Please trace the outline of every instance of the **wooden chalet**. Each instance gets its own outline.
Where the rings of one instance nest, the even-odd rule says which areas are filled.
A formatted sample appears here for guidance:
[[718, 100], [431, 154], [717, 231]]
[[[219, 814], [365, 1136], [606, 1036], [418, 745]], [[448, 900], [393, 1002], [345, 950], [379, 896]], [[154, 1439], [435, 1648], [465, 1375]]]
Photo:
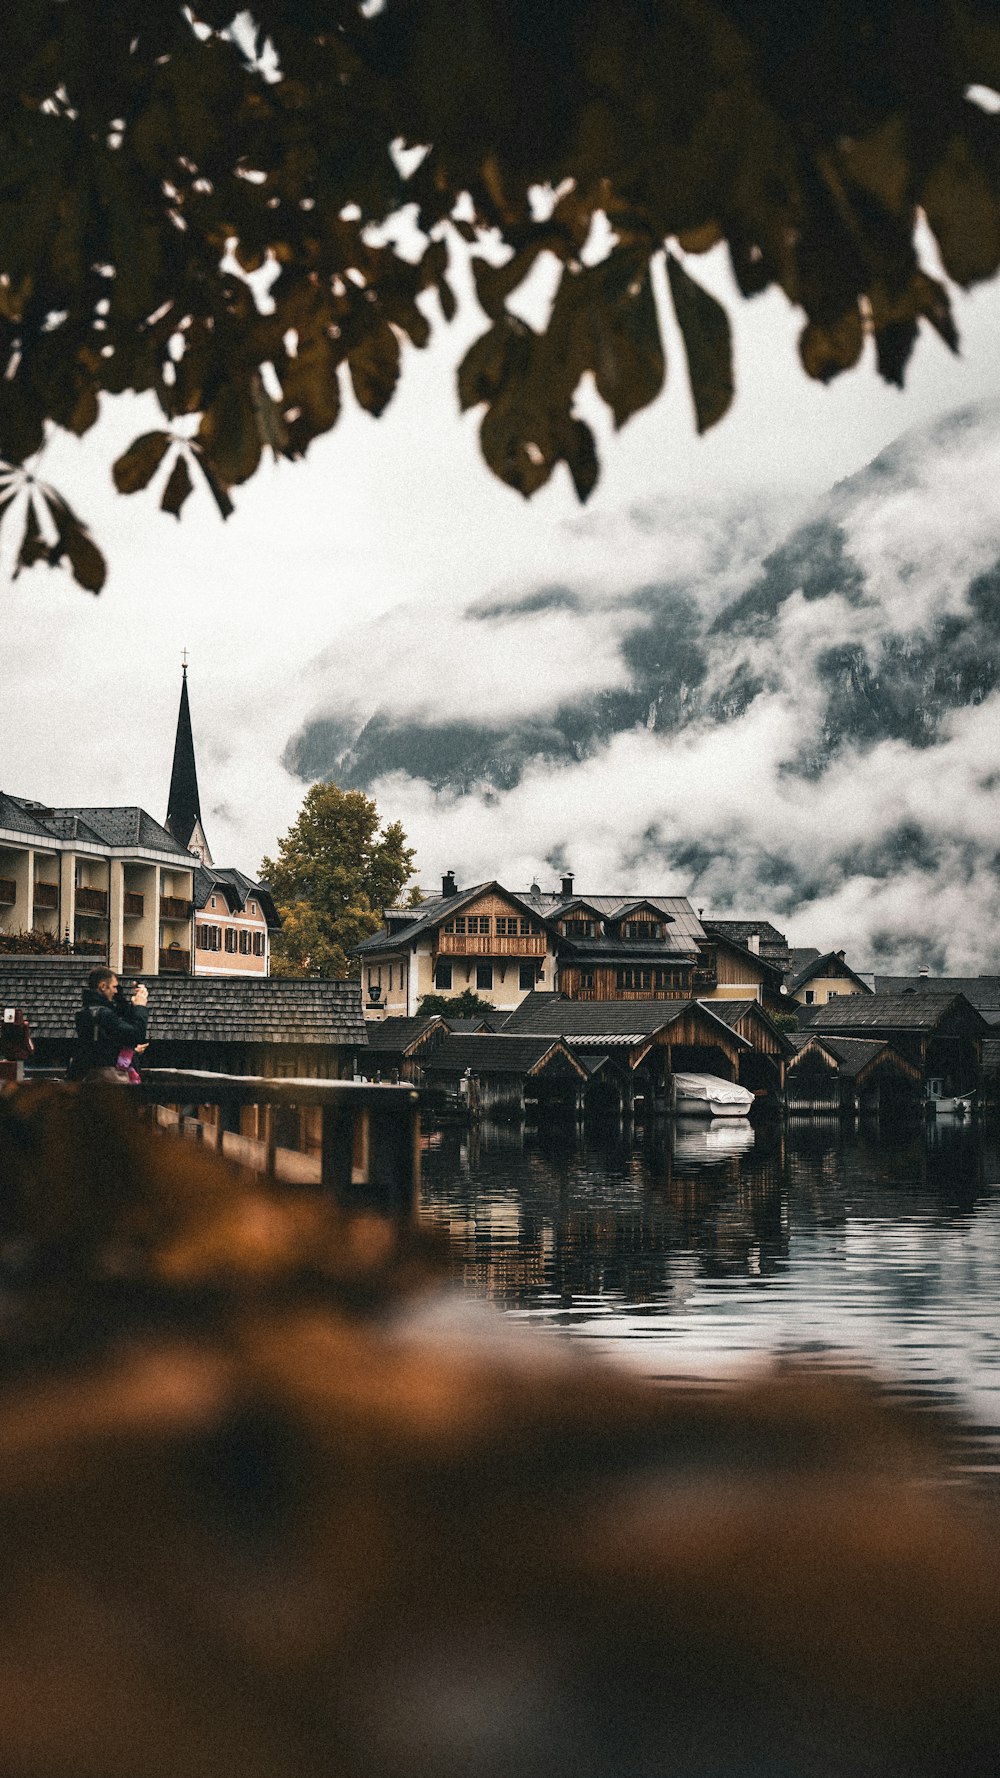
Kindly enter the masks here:
[[436, 1090], [475, 1115], [494, 1117], [523, 1116], [529, 1108], [552, 1110], [558, 1106], [576, 1110], [581, 1108], [588, 1077], [587, 1070], [559, 1037], [481, 1033], [469, 1036], [446, 1036], [428, 1053], [423, 1069], [427, 1089]]
[[556, 940], [558, 991], [571, 999], [587, 1001], [689, 999], [697, 961], [700, 928], [685, 898], [637, 898], [571, 895], [547, 912]]
[[900, 1054], [886, 1039], [825, 1035], [803, 1031], [791, 1035], [796, 1050], [786, 1074], [786, 1104], [790, 1114], [797, 1115], [873, 1113], [892, 1117], [912, 1114], [922, 1103], [924, 1088], [920, 1066]]
[[694, 993], [701, 999], [754, 1000], [775, 1011], [787, 1010], [783, 989], [784, 973], [781, 965], [721, 930], [726, 923], [718, 922], [706, 927], [699, 945], [699, 960], [694, 979]]
[[895, 1051], [918, 1069], [930, 1097], [970, 1093], [978, 1088], [981, 1077], [983, 1040], [991, 1035], [991, 1027], [965, 996], [913, 991], [900, 994], [867, 993], [830, 1000], [827, 1004], [800, 1008], [800, 1029], [827, 1037], [848, 1037], [878, 1039], [890, 1043]]

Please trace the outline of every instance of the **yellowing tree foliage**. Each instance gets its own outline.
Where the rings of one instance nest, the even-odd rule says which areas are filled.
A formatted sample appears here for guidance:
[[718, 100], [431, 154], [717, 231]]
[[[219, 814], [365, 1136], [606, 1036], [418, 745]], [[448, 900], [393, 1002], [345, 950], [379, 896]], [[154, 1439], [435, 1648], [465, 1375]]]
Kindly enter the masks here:
[[260, 875], [272, 892], [282, 919], [282, 929], [272, 943], [272, 974], [332, 977], [358, 976], [361, 965], [350, 954], [353, 947], [379, 927], [383, 908], [396, 904], [412, 873], [413, 852], [398, 821], [380, 831], [377, 804], [359, 791], [343, 791], [332, 783], [318, 782], [308, 790], [296, 821], [278, 844], [277, 858], [262, 860]]
[[[487, 326], [459, 369], [459, 402], [482, 409], [481, 448], [492, 471], [528, 497], [563, 463], [584, 500], [599, 475], [594, 437], [573, 403], [588, 374], [619, 427], [660, 392], [667, 369], [650, 268], [664, 259], [700, 431], [723, 416], [734, 394], [728, 319], [691, 271], [691, 257], [723, 241], [744, 297], [777, 284], [804, 316], [799, 355], [808, 375], [825, 380], [856, 364], [870, 336], [881, 376], [899, 383], [923, 322], [956, 347], [947, 286], [920, 263], [914, 231], [926, 217], [948, 279], [967, 287], [1000, 265], [1000, 120], [985, 89], [1000, 90], [1000, 20], [994, 0], [512, 0], [257, 0], [251, 28], [233, 32], [233, 0], [21, 0], [4, 10], [0, 87], [0, 393], [0, 512], [24, 520], [17, 564], [66, 562], [81, 585], [98, 591], [105, 574], [100, 550], [62, 496], [24, 476], [51, 425], [86, 434], [106, 393], [152, 391], [164, 417], [113, 464], [116, 487], [130, 495], [157, 480], [161, 507], [177, 516], [199, 482], [224, 514], [267, 450], [294, 459], [336, 423], [346, 389], [375, 417], [393, 397], [405, 342], [420, 348], [456, 305], [447, 274], [455, 252], [469, 253]], [[547, 325], [535, 332], [508, 305], [542, 252], [558, 261], [560, 277]], [[417, 258], [404, 257], [376, 228], [409, 204], [425, 244]], [[268, 264], [276, 270], [267, 305], [258, 306], [244, 275]], [[610, 251], [596, 265], [585, 250], [596, 216], [609, 224]]]

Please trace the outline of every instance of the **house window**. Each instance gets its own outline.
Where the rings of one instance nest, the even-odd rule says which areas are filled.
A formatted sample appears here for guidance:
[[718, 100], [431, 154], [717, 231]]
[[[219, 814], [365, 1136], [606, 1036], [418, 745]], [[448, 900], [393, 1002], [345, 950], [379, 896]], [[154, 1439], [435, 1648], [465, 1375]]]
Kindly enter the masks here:
[[648, 968], [626, 968], [617, 971], [617, 985], [620, 990], [635, 992], [649, 990], [653, 984], [653, 971]]
[[394, 981], [394, 970], [393, 965], [390, 964], [389, 968], [388, 987], [390, 993], [393, 993]]
[[594, 922], [590, 920], [577, 919], [564, 922], [564, 932], [565, 936], [576, 939], [593, 937], [595, 930]]
[[529, 992], [533, 990], [536, 984], [536, 966], [532, 963], [522, 963], [519, 968], [519, 989], [523, 992]]
[[593, 970], [589, 969], [580, 971], [579, 986], [580, 991], [593, 991], [595, 983], [595, 975]]
[[214, 910], [216, 909], [216, 898], [212, 895], [210, 902], [211, 909]]
[[218, 951], [221, 947], [221, 930], [217, 925], [198, 924], [196, 928], [196, 948], [207, 951]]
[[451, 991], [453, 983], [453, 965], [449, 962], [438, 962], [435, 970], [434, 985], [436, 989], [444, 991]]
[[250, 939], [251, 935], [249, 931], [245, 929], [239, 930], [239, 954], [244, 955], [250, 954]]
[[261, 932], [255, 932], [253, 935], [253, 954], [258, 957], [263, 957], [265, 953], [265, 935]]
[[501, 917], [496, 919], [496, 931], [499, 936], [514, 936], [518, 935], [519, 921], [517, 917]]
[[224, 948], [226, 952], [231, 954], [236, 952], [237, 945], [236, 942], [237, 936], [235, 930], [230, 927], [225, 930]]
[[489, 916], [473, 916], [469, 918], [468, 929], [470, 933], [489, 934], [491, 930], [491, 921]]
[[248, 904], [248, 910], [251, 915], [256, 915], [258, 911], [257, 905], [252, 899]]
[[815, 1000], [815, 992], [812, 990], [805, 990], [805, 1004], [813, 1004]]
[[538, 929], [535, 923], [531, 920], [527, 918], [520, 918], [520, 936], [534, 935]]
[[493, 990], [493, 964], [478, 964], [476, 972], [476, 985], [478, 990]]

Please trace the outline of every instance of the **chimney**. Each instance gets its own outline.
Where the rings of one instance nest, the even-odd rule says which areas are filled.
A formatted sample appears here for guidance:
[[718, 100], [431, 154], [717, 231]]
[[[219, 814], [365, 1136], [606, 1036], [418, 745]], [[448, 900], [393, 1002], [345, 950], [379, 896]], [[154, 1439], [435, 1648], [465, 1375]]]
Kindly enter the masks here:
[[919, 966], [918, 971], [918, 976], [922, 978], [928, 978], [930, 974], [929, 966], [925, 963]]
[[441, 893], [443, 898], [450, 898], [455, 896], [458, 892], [454, 871], [450, 871], [443, 875]]
[[748, 935], [747, 946], [750, 953], [755, 956], [759, 956], [760, 950], [760, 938], [758, 932], [753, 932]]
[[563, 898], [567, 898], [572, 897], [573, 893], [574, 878], [572, 872], [563, 874], [561, 882], [561, 894]]

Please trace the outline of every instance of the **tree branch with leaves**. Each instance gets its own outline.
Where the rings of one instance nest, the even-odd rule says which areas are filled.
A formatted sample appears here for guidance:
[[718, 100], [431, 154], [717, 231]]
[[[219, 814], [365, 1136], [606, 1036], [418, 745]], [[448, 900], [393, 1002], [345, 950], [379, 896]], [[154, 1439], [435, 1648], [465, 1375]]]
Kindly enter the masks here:
[[[857, 364], [870, 338], [880, 376], [900, 384], [922, 324], [957, 348], [947, 285], [921, 262], [915, 240], [926, 219], [948, 281], [965, 288], [995, 274], [1000, 257], [1000, 25], [993, 0], [801, 0], [546, 0], [385, 0], [258, 0], [250, 27], [235, 28], [232, 1], [22, 0], [7, 11], [0, 77], [0, 387], [0, 521], [23, 524], [17, 564], [63, 563], [94, 592], [104, 576], [98, 548], [62, 496], [26, 478], [53, 427], [87, 434], [109, 395], [152, 393], [165, 423], [137, 439], [113, 466], [119, 492], [136, 494], [168, 463], [159, 505], [177, 517], [200, 484], [225, 516], [266, 452], [296, 459], [336, 424], [347, 390], [374, 417], [391, 401], [409, 345], [420, 349], [456, 309], [448, 269], [457, 254], [468, 256], [488, 326], [459, 368], [459, 402], [484, 409], [479, 442], [491, 470], [529, 497], [564, 463], [584, 500], [600, 472], [594, 435], [573, 404], [589, 377], [619, 427], [658, 396], [668, 370], [652, 274], [659, 261], [683, 340], [698, 431], [717, 423], [733, 400], [734, 374], [728, 315], [692, 272], [692, 258], [723, 243], [743, 297], [777, 285], [803, 316], [799, 353], [806, 374], [824, 381]], [[546, 325], [531, 329], [509, 304], [542, 254], [557, 262], [559, 281]], [[415, 257], [401, 252], [383, 226], [408, 205], [422, 244]], [[249, 282], [264, 267], [273, 277], [264, 302]], [[595, 261], [595, 222], [607, 240]]]

